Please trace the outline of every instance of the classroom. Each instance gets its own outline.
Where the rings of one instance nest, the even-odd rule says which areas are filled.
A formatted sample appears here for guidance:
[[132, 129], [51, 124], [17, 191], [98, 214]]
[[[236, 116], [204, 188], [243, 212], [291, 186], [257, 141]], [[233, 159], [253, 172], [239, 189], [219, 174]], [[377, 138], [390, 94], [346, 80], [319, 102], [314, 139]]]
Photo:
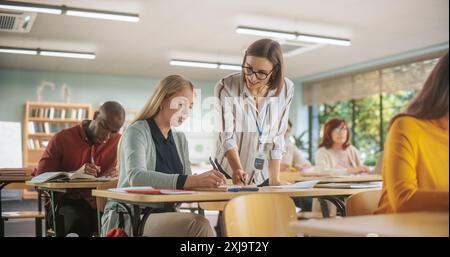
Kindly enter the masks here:
[[[181, 251], [223, 251], [187, 238], [282, 237], [308, 238], [313, 237], [449, 237], [449, 60], [449, 0], [443, 0], [281, 0], [277, 1], [145, 0], [0, 0], [0, 243], [4, 237], [177, 237], [172, 243]], [[230, 249], [262, 253], [274, 248], [268, 241], [257, 240], [251, 244], [228, 242]]]

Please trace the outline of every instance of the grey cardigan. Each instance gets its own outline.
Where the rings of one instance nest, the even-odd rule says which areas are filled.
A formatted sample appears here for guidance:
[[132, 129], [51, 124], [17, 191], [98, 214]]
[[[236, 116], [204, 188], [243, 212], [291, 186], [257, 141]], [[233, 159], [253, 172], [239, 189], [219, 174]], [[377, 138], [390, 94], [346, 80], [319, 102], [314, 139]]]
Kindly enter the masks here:
[[[150, 186], [156, 188], [170, 188], [175, 189], [179, 174], [167, 174], [155, 171], [156, 161], [156, 151], [150, 128], [146, 120], [142, 120], [136, 122], [126, 129], [122, 137], [119, 148], [119, 173], [118, 188], [142, 186]], [[183, 173], [187, 175], [192, 175], [191, 166], [189, 159], [188, 144], [184, 133], [176, 131], [172, 128], [172, 133], [180, 159], [183, 165]], [[116, 210], [125, 211], [119, 207], [115, 201], [108, 199], [102, 219], [102, 235], [105, 235], [110, 229], [118, 227], [118, 216]], [[125, 232], [129, 235], [131, 235], [130, 225], [128, 215], [125, 215]], [[162, 207], [162, 205], [148, 205], [152, 207]]]

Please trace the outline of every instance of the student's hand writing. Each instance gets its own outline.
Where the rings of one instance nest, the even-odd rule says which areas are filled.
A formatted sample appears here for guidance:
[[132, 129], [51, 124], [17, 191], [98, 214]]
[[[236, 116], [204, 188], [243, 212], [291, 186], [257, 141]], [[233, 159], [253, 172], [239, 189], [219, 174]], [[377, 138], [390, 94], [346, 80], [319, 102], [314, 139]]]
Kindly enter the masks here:
[[248, 175], [245, 171], [241, 169], [236, 169], [238, 170], [233, 171], [232, 178], [233, 184], [236, 185], [240, 185], [245, 184], [245, 182], [247, 179], [247, 175]]
[[215, 188], [222, 185], [226, 185], [226, 180], [225, 176], [218, 171], [216, 170], [211, 170], [206, 172], [199, 175], [194, 175], [188, 176], [188, 177], [185, 182], [184, 189], [201, 188]]
[[100, 174], [101, 170], [100, 167], [95, 165], [91, 163], [86, 163], [78, 170], [80, 171], [87, 174], [92, 175], [96, 177]]
[[112, 168], [114, 169], [111, 169], [107, 171], [102, 174], [102, 177], [111, 178], [117, 178], [118, 176], [118, 170], [116, 168]]

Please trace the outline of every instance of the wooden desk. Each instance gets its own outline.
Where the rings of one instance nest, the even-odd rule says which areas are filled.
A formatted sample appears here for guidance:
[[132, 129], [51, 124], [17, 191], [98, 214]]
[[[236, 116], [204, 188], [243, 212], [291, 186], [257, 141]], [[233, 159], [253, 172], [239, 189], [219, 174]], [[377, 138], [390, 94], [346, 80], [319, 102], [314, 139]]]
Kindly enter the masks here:
[[319, 180], [319, 183], [346, 183], [361, 182], [365, 182], [382, 181], [382, 176], [378, 174], [357, 175], [339, 176], [305, 176], [298, 172], [280, 172], [280, 179], [291, 182], [296, 182], [314, 180]]
[[[91, 195], [98, 197], [105, 197], [116, 201], [127, 210], [131, 217], [133, 232], [134, 237], [142, 234], [142, 228], [146, 220], [152, 211], [151, 207], [145, 209], [142, 221], [140, 218], [140, 205], [143, 206], [154, 203], [165, 203], [204, 202], [227, 201], [239, 196], [249, 194], [283, 194], [292, 197], [323, 197], [323, 198], [339, 196], [346, 196], [365, 191], [373, 190], [375, 189], [321, 189], [317, 188], [307, 189], [278, 189], [266, 187], [262, 187], [258, 192], [251, 191], [233, 192], [209, 192], [203, 191], [192, 194], [174, 195], [151, 195], [120, 192], [115, 192], [107, 190], [93, 190]], [[345, 209], [345, 205], [340, 203], [336, 207]], [[125, 204], [129, 204], [132, 205], [133, 210], [129, 209]], [[335, 201], [331, 203], [337, 204]], [[138, 213], [139, 215], [132, 215]]]
[[131, 203], [137, 203], [141, 204], [169, 202], [175, 203], [190, 202], [204, 202], [223, 201], [227, 201], [239, 196], [249, 194], [266, 194], [270, 193], [283, 194], [292, 197], [310, 197], [333, 196], [344, 196], [371, 190], [379, 190], [377, 189], [331, 189], [325, 188], [297, 189], [279, 189], [264, 187], [257, 191], [226, 192], [217, 192], [199, 191], [193, 194], [171, 195], [161, 195], [141, 194], [121, 192], [115, 192], [107, 190], [92, 190], [92, 196], [110, 198], [119, 201]]
[[54, 182], [38, 183], [34, 183], [30, 181], [26, 181], [25, 185], [37, 187], [43, 189], [56, 190], [54, 191], [73, 189], [92, 189], [97, 188], [97, 186], [102, 184], [106, 182], [102, 181], [98, 181], [92, 182], [93, 181], [85, 182]]
[[54, 182], [38, 183], [34, 183], [28, 180], [25, 185], [37, 187], [40, 190], [47, 191], [50, 197], [51, 209], [53, 217], [53, 224], [55, 232], [55, 236], [58, 237], [65, 236], [63, 220], [57, 215], [59, 212], [59, 202], [56, 201], [56, 192], [62, 193], [66, 193], [72, 190], [83, 190], [83, 189], [87, 190], [96, 189], [100, 185], [111, 181], [99, 181], [91, 182], [93, 181], [85, 182]]
[[[7, 169], [0, 169], [0, 215], [1, 217], [2, 209], [1, 192], [3, 188], [12, 183], [22, 183], [30, 179], [31, 179], [31, 169], [24, 168], [20, 168], [14, 169], [9, 168]], [[3, 219], [0, 218], [0, 237], [4, 237], [4, 223]], [[17, 172], [18, 176], [10, 173], [15, 173], [13, 172]]]
[[359, 216], [331, 219], [300, 221], [291, 223], [291, 227], [296, 233], [315, 236], [376, 236], [399, 237], [423, 236], [432, 237], [449, 237], [449, 213], [419, 212], [417, 213], [385, 214], [381, 215]]

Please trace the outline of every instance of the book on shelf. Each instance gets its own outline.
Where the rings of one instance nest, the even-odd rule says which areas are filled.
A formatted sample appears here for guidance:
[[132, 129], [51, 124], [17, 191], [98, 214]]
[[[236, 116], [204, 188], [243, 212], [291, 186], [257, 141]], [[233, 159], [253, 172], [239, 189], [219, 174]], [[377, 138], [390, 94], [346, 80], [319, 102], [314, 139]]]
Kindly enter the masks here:
[[40, 143], [38, 139], [34, 139], [34, 144], [35, 148], [33, 149], [40, 149], [41, 147]]
[[55, 112], [55, 108], [54, 107], [50, 107], [52, 108], [49, 108], [49, 114], [48, 118], [53, 119], [54, 119]]
[[46, 133], [50, 133], [50, 127], [48, 122], [45, 122], [44, 125], [44, 132]]
[[35, 123], [31, 121], [28, 123], [28, 133], [35, 133]]
[[58, 117], [62, 119], [66, 118], [65, 117], [66, 109], [61, 109], [61, 111]]
[[46, 148], [48, 146], [49, 140], [41, 140], [40, 143], [42, 148]]

